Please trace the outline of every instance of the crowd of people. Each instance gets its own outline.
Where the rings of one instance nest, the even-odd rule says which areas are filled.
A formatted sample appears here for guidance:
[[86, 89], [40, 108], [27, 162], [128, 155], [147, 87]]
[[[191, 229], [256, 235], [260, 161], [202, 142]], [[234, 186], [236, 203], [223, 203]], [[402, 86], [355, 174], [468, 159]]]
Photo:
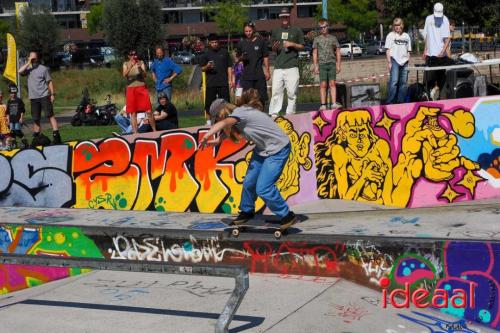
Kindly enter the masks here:
[[[285, 7], [280, 13], [281, 26], [271, 32], [271, 50], [276, 53], [273, 76], [270, 69], [268, 43], [256, 30], [255, 24], [249, 20], [243, 27], [244, 38], [236, 45], [232, 54], [220, 47], [218, 35], [210, 34], [207, 39], [207, 49], [196, 59], [203, 73], [205, 82], [204, 101], [207, 124], [211, 124], [209, 111], [213, 101], [220, 99], [237, 102], [247, 90], [254, 89], [259, 93], [260, 103], [264, 105], [269, 102], [269, 115], [274, 119], [282, 109], [285, 92], [287, 100], [286, 115], [295, 114], [299, 81], [298, 54], [304, 47], [304, 35], [301, 29], [292, 25], [289, 9]], [[182, 68], [169, 58], [161, 46], [157, 46], [154, 51], [156, 56], [149, 70], [155, 85], [157, 106], [154, 111], [145, 79], [149, 71], [134, 49], [130, 50], [127, 61], [123, 62], [122, 75], [127, 80], [125, 108], [115, 117], [124, 134], [130, 134], [178, 128], [177, 110], [172, 103], [172, 88], [175, 78], [182, 73]], [[40, 121], [42, 114], [48, 119], [53, 131], [52, 142], [56, 144], [62, 142], [53, 110], [55, 95], [54, 85], [47, 68], [40, 63], [36, 52], [30, 52], [28, 60], [19, 70], [22, 75], [28, 75], [28, 90], [33, 121], [34, 144], [44, 144], [49, 139], [41, 133]], [[330, 26], [326, 18], [318, 21], [319, 32], [313, 40], [312, 60], [314, 73], [319, 76], [320, 86], [319, 93], [321, 102], [319, 110], [334, 109], [342, 106], [337, 102], [336, 79], [341, 70], [340, 46], [336, 37], [329, 32]], [[385, 43], [387, 63], [389, 74], [387, 104], [401, 103], [407, 101], [408, 66], [412, 49], [410, 36], [405, 32], [403, 19], [395, 18], [392, 23], [392, 31], [387, 35]], [[428, 66], [439, 63], [450, 56], [450, 32], [454, 27], [443, 13], [444, 8], [441, 3], [435, 3], [433, 14], [426, 17], [424, 30], [425, 46], [423, 56]], [[9, 105], [0, 104], [0, 133], [4, 146], [20, 137], [22, 147], [27, 145], [22, 130], [24, 114], [24, 105], [15, 92], [16, 87], [10, 87]], [[439, 89], [443, 88], [445, 76], [440, 70], [428, 73], [426, 80]], [[271, 79], [271, 97], [268, 96], [267, 83]]]

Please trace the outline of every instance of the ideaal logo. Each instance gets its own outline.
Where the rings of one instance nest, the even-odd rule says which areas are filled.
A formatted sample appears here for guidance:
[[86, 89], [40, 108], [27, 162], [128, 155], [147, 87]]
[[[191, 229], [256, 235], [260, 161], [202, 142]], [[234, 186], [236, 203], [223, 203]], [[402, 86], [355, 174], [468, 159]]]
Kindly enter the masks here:
[[[438, 288], [435, 289], [429, 302], [430, 292], [422, 288], [418, 288], [410, 292], [410, 283], [405, 283], [405, 289], [394, 289], [388, 294], [387, 288], [391, 285], [390, 278], [384, 277], [379, 280], [379, 283], [382, 288], [382, 307], [387, 309], [387, 302], [388, 296], [391, 305], [395, 308], [410, 308], [410, 301], [416, 308], [427, 308], [431, 306], [435, 308], [448, 308], [450, 304], [454, 308], [475, 308], [475, 300], [474, 296], [475, 290], [475, 283], [470, 283], [468, 291], [463, 289], [455, 289], [451, 290], [451, 286], [448, 285], [449, 288], [442, 289]], [[403, 301], [400, 303], [396, 302], [396, 297]]]

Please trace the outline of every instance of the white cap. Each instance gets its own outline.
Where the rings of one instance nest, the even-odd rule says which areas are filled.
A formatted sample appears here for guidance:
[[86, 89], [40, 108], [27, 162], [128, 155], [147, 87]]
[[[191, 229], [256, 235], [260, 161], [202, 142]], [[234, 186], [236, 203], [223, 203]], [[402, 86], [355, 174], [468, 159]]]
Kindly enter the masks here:
[[443, 4], [438, 2], [434, 6], [434, 16], [437, 17], [443, 17], [443, 12], [444, 8]]

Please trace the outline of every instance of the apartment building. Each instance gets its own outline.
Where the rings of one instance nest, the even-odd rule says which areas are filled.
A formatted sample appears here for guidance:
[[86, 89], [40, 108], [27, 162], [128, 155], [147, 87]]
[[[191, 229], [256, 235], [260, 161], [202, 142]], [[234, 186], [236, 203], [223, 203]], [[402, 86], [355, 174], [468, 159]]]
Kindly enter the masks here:
[[[162, 0], [163, 21], [167, 26], [165, 39], [175, 40], [188, 35], [204, 36], [217, 31], [216, 25], [210, 19], [203, 10], [204, 6], [217, 1], [215, 0]], [[293, 0], [251, 0], [249, 6], [249, 18], [256, 23], [257, 30], [264, 32], [280, 26], [278, 15], [282, 7], [290, 7], [293, 24], [307, 31], [315, 27], [315, 20], [316, 12], [322, 2], [321, 0], [296, 0], [296, 7]], [[44, 6], [52, 12], [63, 28], [61, 40], [82, 40], [103, 39], [101, 34], [90, 36], [86, 29], [86, 15], [89, 11], [91, 6], [101, 2], [100, 0], [29, 0], [30, 5]], [[0, 19], [6, 19], [15, 17], [15, 3], [20, 1], [10, 0], [0, 0]]]

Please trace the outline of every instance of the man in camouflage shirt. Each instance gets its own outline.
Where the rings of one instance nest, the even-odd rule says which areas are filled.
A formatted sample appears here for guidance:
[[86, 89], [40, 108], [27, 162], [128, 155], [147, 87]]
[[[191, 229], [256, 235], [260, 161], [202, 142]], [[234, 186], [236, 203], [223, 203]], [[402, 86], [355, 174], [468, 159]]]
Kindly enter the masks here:
[[326, 110], [327, 89], [328, 85], [330, 89], [331, 100], [333, 109], [340, 107], [341, 105], [336, 102], [336, 76], [340, 71], [341, 58], [340, 53], [340, 46], [337, 38], [329, 33], [329, 25], [327, 20], [321, 19], [319, 22], [320, 34], [314, 38], [313, 45], [313, 55], [314, 71], [316, 75], [319, 74], [320, 80], [320, 95], [321, 103], [320, 110]]

